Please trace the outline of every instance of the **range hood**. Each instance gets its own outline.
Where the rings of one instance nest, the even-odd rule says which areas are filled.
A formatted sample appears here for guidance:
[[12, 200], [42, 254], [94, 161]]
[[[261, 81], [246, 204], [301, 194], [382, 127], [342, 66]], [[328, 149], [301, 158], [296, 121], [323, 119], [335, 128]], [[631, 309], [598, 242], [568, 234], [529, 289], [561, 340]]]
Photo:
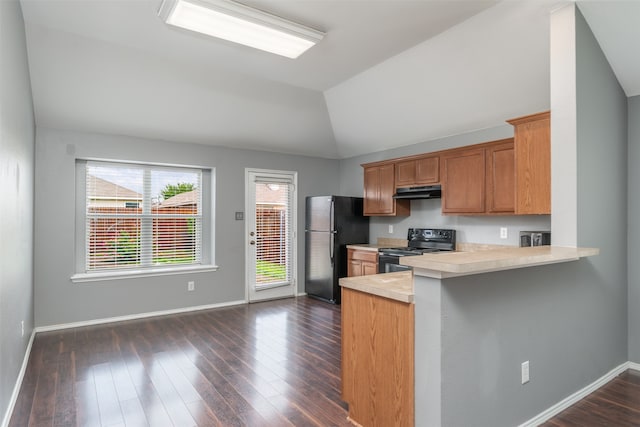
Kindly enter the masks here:
[[396, 193], [393, 197], [395, 199], [430, 199], [441, 198], [441, 185], [432, 185], [430, 186], [419, 186], [413, 187], [397, 188]]

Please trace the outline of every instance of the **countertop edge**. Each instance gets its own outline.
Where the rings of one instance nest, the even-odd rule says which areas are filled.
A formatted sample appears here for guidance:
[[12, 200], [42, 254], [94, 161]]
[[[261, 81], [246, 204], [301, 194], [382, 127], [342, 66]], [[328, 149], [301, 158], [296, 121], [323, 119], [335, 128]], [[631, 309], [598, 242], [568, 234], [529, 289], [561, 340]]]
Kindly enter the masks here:
[[409, 271], [401, 272], [352, 277], [347, 277], [339, 279], [339, 283], [341, 287], [390, 299], [405, 303], [413, 303], [414, 299], [413, 284], [413, 274]]
[[349, 244], [345, 246], [348, 248], [346, 249], [352, 249], [368, 251], [377, 252], [381, 246], [380, 245], [372, 244]]
[[[453, 254], [447, 259], [437, 260], [438, 255], [424, 255], [420, 257], [408, 257], [401, 260], [401, 264], [412, 266], [415, 275], [441, 279], [446, 278], [478, 274], [552, 264], [575, 261], [581, 258], [598, 255], [600, 251], [596, 248], [582, 248], [560, 247], [553, 247], [521, 248], [511, 249], [508, 253], [501, 250], [491, 251], [493, 250], [483, 251], [482, 259], [474, 259], [473, 253], [463, 252]], [[489, 259], [492, 252], [496, 255], [495, 259]]]

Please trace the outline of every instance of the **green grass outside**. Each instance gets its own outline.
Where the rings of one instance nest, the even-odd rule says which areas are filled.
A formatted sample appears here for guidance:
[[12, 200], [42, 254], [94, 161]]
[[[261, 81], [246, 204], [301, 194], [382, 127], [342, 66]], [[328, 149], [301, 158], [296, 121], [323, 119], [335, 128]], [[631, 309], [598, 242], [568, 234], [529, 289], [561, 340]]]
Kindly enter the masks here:
[[277, 280], [286, 280], [286, 270], [285, 266], [279, 264], [266, 261], [262, 260], [256, 260], [256, 271], [257, 275], [267, 276]]

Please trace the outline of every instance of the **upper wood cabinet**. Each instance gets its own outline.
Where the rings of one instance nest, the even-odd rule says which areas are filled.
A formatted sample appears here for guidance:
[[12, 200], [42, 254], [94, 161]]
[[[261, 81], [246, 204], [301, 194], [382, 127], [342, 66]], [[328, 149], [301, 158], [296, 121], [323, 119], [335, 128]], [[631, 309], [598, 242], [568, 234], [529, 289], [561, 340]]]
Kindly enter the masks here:
[[442, 175], [442, 212], [449, 214], [514, 214], [514, 145], [513, 138], [487, 143], [443, 152], [442, 157], [443, 170]]
[[486, 148], [486, 212], [499, 214], [514, 213], [515, 202], [514, 149], [514, 143], [512, 138], [505, 142], [494, 144]]
[[506, 121], [514, 126], [514, 137], [460, 148], [364, 164], [364, 214], [370, 216], [406, 216], [410, 214], [410, 201], [406, 199], [397, 200], [392, 198], [397, 188], [442, 183], [442, 212], [446, 214], [481, 215], [502, 215], [551, 214], [550, 131], [550, 111], [512, 119]]
[[458, 149], [445, 152], [442, 156], [442, 213], [485, 213], [485, 170], [486, 164], [484, 148], [472, 148], [470, 149]]
[[506, 121], [514, 126], [515, 164], [515, 214], [551, 214], [551, 183], [550, 160], [550, 112], [543, 112]]
[[395, 164], [391, 162], [378, 163], [362, 165], [364, 169], [364, 216], [408, 216], [410, 213], [410, 204], [409, 200], [396, 200], [392, 198], [395, 192]]
[[416, 158], [411, 158], [396, 162], [396, 168], [395, 187], [407, 187], [432, 184], [436, 184], [440, 181], [439, 170], [439, 156], [423, 156]]

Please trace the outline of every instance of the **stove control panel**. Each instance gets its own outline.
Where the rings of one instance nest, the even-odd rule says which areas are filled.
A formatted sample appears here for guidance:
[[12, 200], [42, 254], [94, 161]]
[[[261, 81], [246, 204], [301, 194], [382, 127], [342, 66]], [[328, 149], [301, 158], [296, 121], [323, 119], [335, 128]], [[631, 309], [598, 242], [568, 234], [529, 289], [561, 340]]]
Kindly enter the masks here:
[[451, 242], [455, 242], [455, 230], [447, 229], [436, 229], [414, 228], [409, 228], [407, 240], [412, 241], [436, 241]]

